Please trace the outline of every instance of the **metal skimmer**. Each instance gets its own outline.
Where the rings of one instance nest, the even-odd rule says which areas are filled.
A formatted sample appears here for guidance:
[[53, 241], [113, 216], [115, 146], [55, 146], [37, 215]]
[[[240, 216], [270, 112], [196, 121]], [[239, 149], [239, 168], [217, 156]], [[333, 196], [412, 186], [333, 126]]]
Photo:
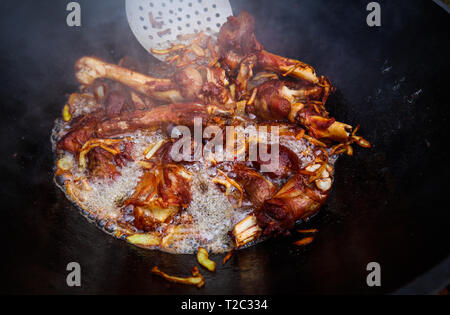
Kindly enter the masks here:
[[[164, 49], [169, 48], [171, 44], [185, 43], [179, 36], [197, 33], [201, 31], [208, 35], [216, 36], [221, 26], [232, 13], [231, 5], [228, 0], [126, 0], [126, 13], [129, 24], [134, 34], [140, 43], [147, 51], [151, 52], [149, 48], [160, 49]], [[155, 55], [153, 55], [163, 61], [165, 56]]]

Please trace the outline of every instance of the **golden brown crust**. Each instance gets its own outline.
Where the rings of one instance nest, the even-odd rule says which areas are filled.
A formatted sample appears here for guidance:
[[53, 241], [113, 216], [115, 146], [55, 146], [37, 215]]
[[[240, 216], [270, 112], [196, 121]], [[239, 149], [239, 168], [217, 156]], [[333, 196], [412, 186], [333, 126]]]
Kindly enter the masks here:
[[[244, 11], [237, 17], [230, 17], [220, 30], [216, 44], [212, 38], [201, 33], [193, 37], [191, 44], [175, 46], [165, 51], [153, 52], [168, 55], [166, 60], [174, 66], [175, 72], [167, 78], [155, 78], [125, 67], [134, 63], [125, 58], [117, 66], [94, 57], [82, 57], [75, 65], [76, 77], [82, 85], [80, 93], [73, 93], [64, 107], [62, 121], [55, 130], [57, 142], [55, 147], [58, 157], [55, 179], [69, 197], [92, 218], [116, 236], [125, 238], [130, 243], [146, 248], [156, 248], [173, 252], [186, 252], [186, 242], [195, 240], [190, 249], [204, 245], [210, 251], [228, 251], [230, 247], [214, 233], [200, 231], [206, 224], [198, 207], [204, 207], [204, 216], [219, 217], [214, 223], [219, 225], [226, 220], [232, 223], [224, 233], [231, 232], [236, 246], [242, 246], [258, 238], [260, 234], [269, 235], [288, 234], [297, 220], [306, 218], [317, 212], [328, 196], [333, 179], [333, 163], [339, 153], [353, 154], [352, 143], [369, 148], [371, 143], [356, 134], [358, 129], [330, 117], [324, 105], [333, 89], [328, 79], [322, 76], [318, 77], [312, 67], [297, 60], [286, 58], [267, 52], [255, 38], [253, 17]], [[169, 139], [175, 126], [185, 126], [192, 131], [197, 118], [201, 123], [201, 127], [215, 126], [223, 131], [228, 126], [263, 126], [279, 127], [281, 138], [285, 143], [279, 146], [276, 166], [268, 167], [271, 162], [259, 158], [252, 162], [246, 152], [244, 161], [218, 161], [213, 158], [203, 156], [197, 161], [174, 159], [171, 153], [176, 139]], [[246, 139], [244, 151], [250, 146], [250, 140]], [[255, 78], [254, 72], [267, 71]], [[274, 144], [266, 143], [270, 153]], [[206, 145], [211, 139], [203, 139], [202, 144]]]

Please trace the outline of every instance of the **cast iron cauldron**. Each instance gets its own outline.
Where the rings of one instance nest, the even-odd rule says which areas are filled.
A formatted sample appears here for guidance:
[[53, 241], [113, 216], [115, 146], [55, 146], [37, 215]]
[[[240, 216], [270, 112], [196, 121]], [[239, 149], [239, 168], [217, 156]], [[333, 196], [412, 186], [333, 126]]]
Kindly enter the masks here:
[[[77, 88], [72, 66], [80, 56], [93, 55], [116, 62], [126, 54], [149, 64], [157, 62], [139, 46], [127, 24], [123, 1], [97, 1], [80, 1], [82, 12], [82, 27], [68, 27], [66, 23], [66, 1], [2, 1], [0, 24], [1, 175], [2, 269], [1, 293], [133, 293], [156, 294], [385, 293], [397, 292], [432, 293], [449, 283], [450, 271], [448, 232], [450, 215], [448, 206], [450, 169], [447, 153], [449, 108], [449, 14], [431, 1], [381, 1], [382, 23], [381, 27], [367, 27], [367, 1], [340, 2], [332, 1], [231, 1], [235, 15], [244, 9], [256, 17], [256, 36], [268, 50], [290, 57], [298, 58], [314, 66], [319, 74], [326, 74], [337, 88], [327, 107], [338, 120], [361, 126], [361, 134], [374, 144], [371, 150], [357, 149], [354, 157], [342, 157], [337, 164], [335, 185], [325, 208], [306, 225], [320, 229], [313, 244], [302, 250], [290, 244], [298, 235], [285, 239], [273, 239], [239, 252], [223, 267], [219, 262], [216, 274], [205, 272], [206, 286], [202, 289], [169, 283], [151, 274], [149, 269], [156, 264], [169, 273], [186, 274], [196, 262], [193, 255], [175, 255], [139, 249], [107, 235], [86, 220], [53, 184], [50, 133], [54, 119], [59, 115], [67, 95]], [[82, 270], [82, 287], [66, 286], [66, 265], [73, 261], [80, 263]], [[381, 287], [369, 287], [366, 283], [368, 262], [378, 262], [381, 267]], [[221, 255], [212, 258], [221, 261]]]

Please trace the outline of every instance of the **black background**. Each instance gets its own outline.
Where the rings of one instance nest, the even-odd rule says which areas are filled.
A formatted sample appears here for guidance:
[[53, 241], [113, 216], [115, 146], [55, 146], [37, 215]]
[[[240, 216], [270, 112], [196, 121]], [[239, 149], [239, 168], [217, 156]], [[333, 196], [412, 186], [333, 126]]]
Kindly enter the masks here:
[[[369, 28], [366, 23], [368, 1], [231, 1], [235, 15], [245, 8], [256, 17], [256, 36], [269, 51], [296, 58], [315, 66], [317, 73], [327, 75], [338, 89], [327, 105], [338, 120], [362, 126], [361, 133], [374, 145], [371, 150], [357, 149], [354, 157], [343, 157], [338, 161], [334, 189], [325, 207], [308, 225], [320, 230], [313, 244], [304, 250], [289, 244], [300, 235], [287, 239], [274, 239], [239, 252], [224, 266], [219, 263], [215, 275], [203, 270], [207, 285], [202, 289], [172, 284], [152, 275], [149, 271], [154, 264], [169, 272], [185, 276], [196, 262], [193, 255], [173, 255], [139, 249], [107, 235], [85, 220], [53, 184], [50, 133], [55, 118], [59, 115], [67, 95], [77, 88], [72, 65], [81, 56], [92, 54], [116, 63], [123, 55], [130, 55], [145, 62], [155, 62], [139, 45], [128, 26], [123, 1], [80, 1], [82, 12], [82, 27], [66, 26], [66, 1], [1, 1], [0, 6], [0, 55], [1, 219], [3, 230], [1, 293], [70, 293], [228, 294], [367, 293], [390, 293], [404, 286], [422, 275], [420, 288], [431, 293], [449, 283], [449, 263], [444, 262], [437, 275], [427, 276], [429, 270], [447, 258], [449, 253], [449, 163], [447, 153], [449, 106], [447, 94], [449, 89], [449, 15], [432, 1], [379, 1], [382, 8], [382, 26]], [[72, 261], [80, 262], [82, 270], [82, 287], [72, 288], [66, 286], [66, 264]], [[371, 288], [366, 285], [366, 264], [372, 261], [380, 263], [382, 270], [382, 287]], [[213, 259], [220, 263], [223, 255], [213, 255]]]

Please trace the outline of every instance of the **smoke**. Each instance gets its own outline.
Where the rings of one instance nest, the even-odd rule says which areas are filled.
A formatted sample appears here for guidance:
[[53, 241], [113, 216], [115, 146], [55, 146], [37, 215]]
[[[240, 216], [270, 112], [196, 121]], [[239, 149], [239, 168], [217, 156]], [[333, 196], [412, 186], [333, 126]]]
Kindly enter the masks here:
[[117, 62], [123, 55], [131, 55], [140, 59], [151, 58], [135, 39], [128, 25], [125, 14], [125, 2], [121, 0], [111, 1], [92, 0], [88, 1], [78, 1], [81, 6], [81, 27], [69, 27], [66, 23], [66, 6], [69, 1], [25, 1], [1, 1], [0, 6], [2, 16], [0, 20], [0, 96], [2, 100], [0, 116], [2, 120], [0, 124], [0, 141], [3, 154], [0, 164], [0, 170], [6, 178], [15, 178], [17, 183], [28, 183], [8, 188], [20, 191], [32, 190], [34, 186], [46, 187], [51, 181], [52, 158], [50, 140], [50, 135], [54, 120], [59, 117], [63, 106], [67, 99], [67, 95], [77, 90], [78, 84], [75, 79], [73, 67], [76, 60], [84, 55], [96, 55], [107, 60]]
[[13, 143], [12, 138], [17, 137], [19, 142], [25, 142], [29, 145], [38, 146], [37, 139], [48, 139], [54, 119], [58, 117], [68, 94], [77, 90], [78, 84], [75, 79], [73, 67], [76, 60], [84, 55], [95, 55], [115, 63], [123, 56], [128, 55], [141, 60], [148, 61], [155, 60], [138, 43], [128, 26], [125, 10], [125, 2], [121, 0], [108, 1], [94, 0], [79, 0], [81, 8], [81, 27], [69, 27], [66, 22], [67, 12], [66, 5], [71, 1], [2, 1], [0, 5], [2, 16], [0, 20], [0, 92], [3, 100], [2, 109], [2, 118], [6, 121], [0, 126], [3, 152], [14, 152], [21, 144]]
[[388, 56], [392, 49], [383, 45], [392, 37], [408, 28], [411, 17], [418, 15], [420, 11], [416, 6], [412, 6], [407, 3], [394, 5], [388, 1], [380, 1], [382, 27], [368, 27], [366, 23], [367, 13], [366, 8], [368, 1], [308, 1], [304, 0], [270, 1], [266, 0], [258, 1], [242, 1], [234, 0], [232, 4], [234, 14], [238, 14], [241, 10], [246, 10], [255, 16], [256, 30], [256, 35], [266, 49], [275, 53], [303, 61], [314, 66], [319, 75], [326, 75], [338, 87], [345, 87], [344, 93], [348, 98], [361, 102], [361, 94], [371, 94], [370, 87], [360, 83], [364, 81], [365, 74], [378, 67]]
[[[15, 135], [28, 145], [39, 147], [39, 141], [33, 139], [48, 139], [54, 118], [59, 115], [66, 98], [66, 94], [76, 90], [78, 84], [74, 77], [73, 64], [79, 58], [86, 55], [95, 55], [108, 61], [116, 62], [126, 54], [148, 65], [158, 61], [143, 49], [135, 38], [127, 23], [124, 0], [80, 0], [81, 12], [81, 27], [69, 27], [66, 23], [68, 1], [1, 1], [2, 17], [0, 21], [0, 90], [3, 101], [2, 113], [5, 123], [1, 124], [1, 138], [4, 152], [17, 152], [17, 144], [13, 144], [10, 135]], [[366, 24], [366, 0], [343, 3], [334, 1], [306, 1], [295, 0], [275, 1], [263, 0], [245, 1], [231, 0], [234, 15], [245, 9], [255, 16], [257, 37], [268, 50], [281, 55], [299, 59], [314, 66], [319, 75], [326, 74], [338, 89], [338, 101], [329, 100], [330, 113], [336, 114], [337, 119], [351, 123], [360, 122], [360, 113], [367, 113], [367, 96], [376, 95], [383, 75], [381, 69], [386, 61], [393, 58], [392, 54], [399, 52], [385, 43], [392, 43], [397, 37], [403, 45], [412, 37], [406, 35], [414, 19], [421, 11], [421, 6], [380, 1], [382, 12], [382, 26], [369, 28]], [[406, 91], [410, 95], [422, 87], [418, 86]], [[402, 75], [408, 83], [408, 76]]]

